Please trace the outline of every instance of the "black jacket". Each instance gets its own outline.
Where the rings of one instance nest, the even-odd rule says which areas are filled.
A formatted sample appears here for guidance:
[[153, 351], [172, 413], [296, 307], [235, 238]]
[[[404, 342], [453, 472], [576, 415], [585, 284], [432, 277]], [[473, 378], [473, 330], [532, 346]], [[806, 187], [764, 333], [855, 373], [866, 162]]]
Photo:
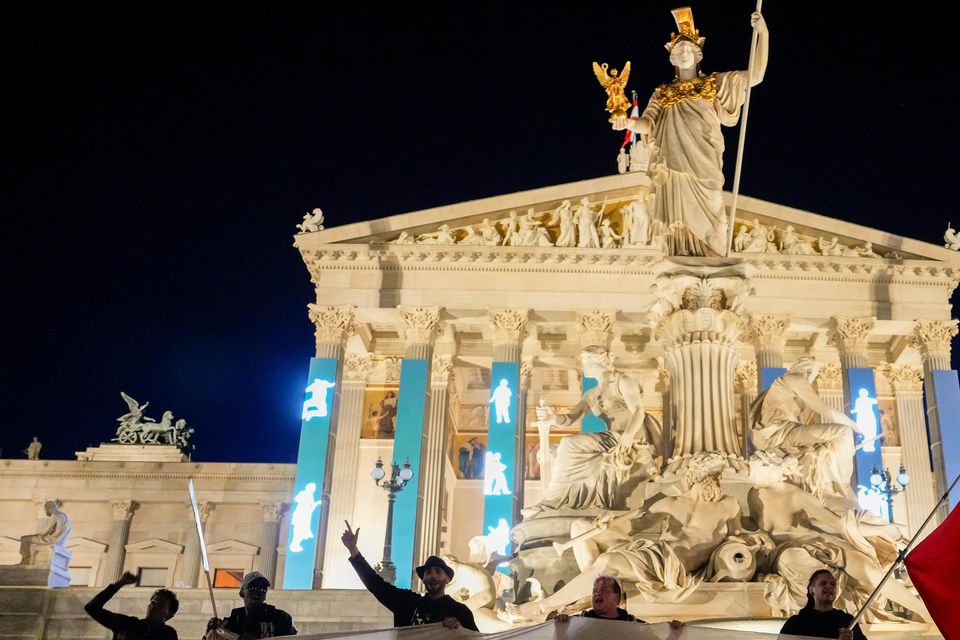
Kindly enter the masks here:
[[238, 634], [243, 638], [268, 638], [278, 636], [285, 636], [296, 635], [297, 631], [293, 624], [291, 616], [287, 612], [267, 604], [263, 604], [259, 611], [254, 615], [249, 615], [245, 607], [234, 608], [225, 622], [224, 629]]
[[449, 617], [456, 617], [462, 626], [467, 629], [478, 631], [473, 615], [469, 608], [447, 595], [437, 598], [433, 598], [391, 585], [375, 572], [363, 556], [359, 554], [349, 559], [367, 590], [382, 604], [394, 614], [394, 627], [402, 627], [440, 622]]
[[[779, 633], [785, 633], [815, 637], [833, 639], [839, 638], [839, 629], [847, 627], [853, 619], [852, 615], [838, 609], [834, 609], [828, 612], [821, 612], [811, 608], [804, 608], [797, 614], [788, 619]], [[854, 626], [853, 632], [855, 640], [868, 640], [858, 625]]]
[[113, 640], [179, 640], [176, 631], [164, 623], [158, 623], [113, 612], [103, 609], [104, 605], [119, 591], [120, 587], [111, 584], [91, 599], [84, 607], [87, 614], [96, 621], [113, 632]]

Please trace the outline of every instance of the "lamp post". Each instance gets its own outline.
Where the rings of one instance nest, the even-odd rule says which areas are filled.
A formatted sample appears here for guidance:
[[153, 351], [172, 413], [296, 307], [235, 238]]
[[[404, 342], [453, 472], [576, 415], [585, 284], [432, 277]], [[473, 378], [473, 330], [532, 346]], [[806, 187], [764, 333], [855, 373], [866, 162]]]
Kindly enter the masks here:
[[898, 471], [895, 482], [888, 470], [874, 466], [870, 478], [871, 487], [870, 492], [882, 499], [884, 514], [889, 521], [893, 522], [892, 501], [894, 495], [905, 490], [910, 481], [910, 478], [903, 464], [901, 464]]
[[386, 473], [382, 459], [378, 457], [375, 467], [370, 474], [376, 485], [382, 487], [388, 494], [388, 507], [387, 520], [382, 559], [375, 568], [378, 574], [390, 584], [394, 584], [396, 580], [396, 568], [391, 558], [392, 544], [392, 531], [394, 507], [396, 496], [413, 476], [409, 459], [405, 460], [402, 469], [395, 462], [391, 464], [391, 471], [389, 480], [385, 480]]

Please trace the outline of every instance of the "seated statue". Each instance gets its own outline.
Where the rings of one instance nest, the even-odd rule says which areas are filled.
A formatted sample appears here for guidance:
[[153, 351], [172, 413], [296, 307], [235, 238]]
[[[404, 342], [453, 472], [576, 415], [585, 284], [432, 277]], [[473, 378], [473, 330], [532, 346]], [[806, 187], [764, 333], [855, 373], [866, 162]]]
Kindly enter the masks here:
[[45, 512], [50, 519], [47, 529], [42, 533], [25, 535], [21, 537], [21, 564], [28, 565], [36, 563], [38, 553], [43, 547], [64, 546], [72, 528], [70, 521], [67, 515], [58, 508], [62, 505], [59, 500], [46, 501], [44, 506]]
[[528, 517], [546, 509], [584, 509], [589, 508], [618, 509], [622, 499], [617, 490], [635, 473], [648, 477], [656, 472], [655, 457], [662, 454], [661, 426], [644, 411], [639, 383], [632, 377], [615, 370], [608, 352], [604, 347], [591, 346], [583, 350], [581, 357], [584, 376], [597, 379], [598, 385], [584, 393], [581, 402], [565, 415], [558, 415], [550, 407], [538, 407], [536, 426], [568, 426], [580, 419], [589, 411], [603, 420], [609, 426], [607, 431], [568, 435], [560, 442], [553, 465], [552, 476], [542, 501], [522, 512]]
[[[768, 556], [765, 598], [774, 609], [795, 614], [807, 599], [801, 575], [825, 566], [844, 575], [839, 599], [847, 608], [860, 608], [875, 585], [879, 584], [891, 562], [897, 557], [897, 543], [903, 538], [898, 527], [867, 512], [848, 510], [837, 513], [826, 506], [820, 499], [786, 480], [800, 470], [796, 458], [767, 451], [757, 451], [749, 462], [750, 476], [755, 486], [748, 492], [748, 503], [751, 515], [761, 530], [767, 532], [777, 546]], [[929, 621], [929, 615], [922, 601], [896, 580], [886, 580], [880, 594]], [[882, 602], [869, 610], [874, 619], [890, 617], [882, 611]]]
[[[717, 452], [701, 452], [693, 456], [682, 477], [683, 492], [677, 496], [664, 497], [653, 503], [647, 511], [631, 522], [619, 544], [609, 547], [594, 557], [578, 554], [581, 573], [556, 592], [543, 599], [507, 609], [510, 614], [528, 620], [543, 619], [547, 613], [589, 595], [597, 575], [608, 574], [633, 583], [646, 599], [653, 601], [679, 601], [689, 595], [701, 582], [696, 574], [706, 564], [718, 542], [728, 535], [739, 533], [741, 510], [736, 498], [724, 494], [718, 480], [728, 463], [727, 456]], [[663, 526], [658, 540], [641, 539], [635, 535], [657, 525]], [[604, 527], [604, 519], [600, 519], [597, 526]]]
[[[749, 437], [755, 449], [774, 451], [783, 455], [795, 455], [800, 462], [803, 486], [818, 497], [835, 497], [852, 500], [854, 496], [851, 486], [855, 452], [853, 431], [860, 429], [855, 422], [842, 412], [827, 405], [814, 391], [812, 384], [819, 372], [819, 364], [814, 358], [801, 358], [754, 401], [750, 411], [751, 427]], [[818, 424], [804, 424], [803, 415], [808, 411], [816, 412], [826, 422]]]

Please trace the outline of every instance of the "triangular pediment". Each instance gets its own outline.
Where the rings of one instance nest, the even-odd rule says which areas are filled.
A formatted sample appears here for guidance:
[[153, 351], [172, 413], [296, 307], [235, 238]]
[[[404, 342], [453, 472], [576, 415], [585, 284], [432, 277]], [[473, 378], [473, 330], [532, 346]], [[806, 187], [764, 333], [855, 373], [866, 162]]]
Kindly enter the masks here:
[[88, 538], [80, 537], [69, 537], [65, 547], [75, 554], [80, 553], [106, 553], [108, 545]]
[[125, 549], [127, 553], [135, 552], [146, 553], [173, 553], [178, 554], [183, 551], [184, 546], [172, 542], [157, 538], [153, 538], [125, 545]]
[[260, 547], [233, 539], [229, 539], [213, 543], [207, 544], [207, 553], [214, 553], [259, 554]]
[[[303, 252], [329, 249], [333, 245], [421, 246], [433, 249], [454, 246], [476, 252], [500, 252], [511, 249], [503, 245], [510, 228], [521, 226], [510, 219], [528, 217], [533, 221], [519, 246], [548, 250], [552, 248], [577, 251], [562, 239], [558, 211], [566, 200], [574, 212], [583, 198], [597, 216], [597, 227], [609, 226], [607, 247], [590, 251], [623, 251], [660, 253], [655, 221], [642, 240], [630, 241], [630, 233], [625, 232], [626, 208], [644, 202], [651, 189], [649, 178], [644, 173], [627, 173], [502, 195], [338, 226], [295, 236], [295, 245]], [[743, 256], [767, 252], [780, 255], [826, 257], [852, 261], [873, 260], [931, 260], [960, 265], [960, 254], [943, 247], [837, 219], [742, 195], [738, 199], [736, 234], [731, 249], [740, 248]], [[728, 208], [732, 203], [732, 194], [724, 193]], [[765, 234], [769, 239], [766, 243], [758, 239]]]

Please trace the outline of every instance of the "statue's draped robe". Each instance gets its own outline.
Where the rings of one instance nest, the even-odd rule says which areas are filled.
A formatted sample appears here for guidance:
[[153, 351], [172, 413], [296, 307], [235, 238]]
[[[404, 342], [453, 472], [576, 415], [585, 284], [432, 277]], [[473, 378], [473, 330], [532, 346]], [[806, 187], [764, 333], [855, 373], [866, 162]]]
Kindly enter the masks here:
[[683, 223], [684, 229], [674, 228], [667, 238], [669, 255], [724, 255], [727, 238], [727, 225], [722, 196], [723, 179], [722, 166], [724, 143], [720, 125], [732, 126], [737, 123], [748, 85], [748, 74], [744, 71], [716, 73], [717, 91], [714, 99], [688, 98], [670, 106], [661, 105], [659, 88], [652, 96], [643, 114], [656, 123], [650, 139], [651, 156], [649, 172], [656, 186], [653, 218], [669, 228], [672, 223]]

